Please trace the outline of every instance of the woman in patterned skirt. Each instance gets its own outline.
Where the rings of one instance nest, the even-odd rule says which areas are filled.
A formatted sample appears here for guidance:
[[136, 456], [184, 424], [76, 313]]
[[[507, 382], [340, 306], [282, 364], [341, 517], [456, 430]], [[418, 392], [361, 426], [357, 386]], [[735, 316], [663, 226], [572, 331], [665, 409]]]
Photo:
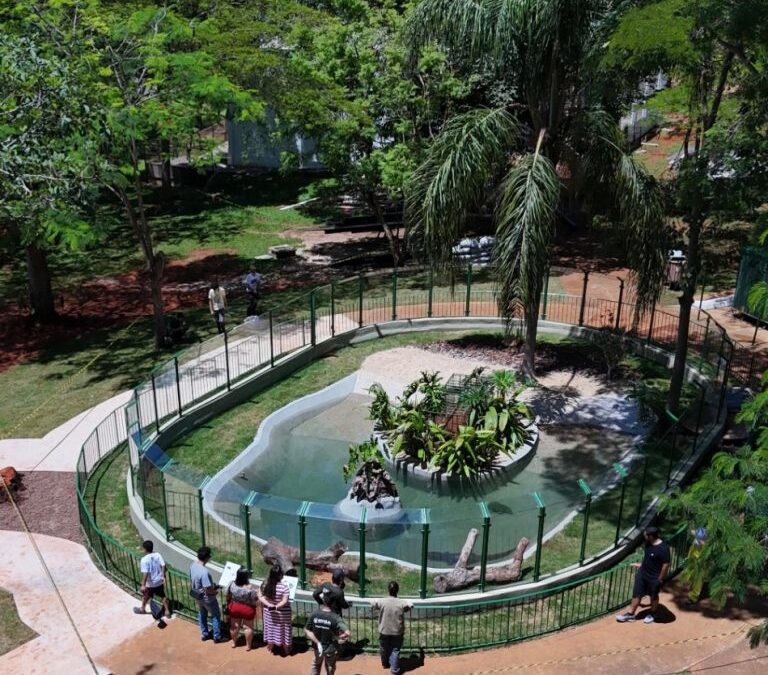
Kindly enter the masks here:
[[262, 584], [259, 595], [259, 602], [263, 605], [264, 640], [270, 653], [274, 653], [274, 647], [281, 647], [286, 656], [290, 655], [292, 646], [292, 620], [288, 585], [282, 582], [283, 573], [279, 565], [274, 565], [271, 569], [267, 580]]

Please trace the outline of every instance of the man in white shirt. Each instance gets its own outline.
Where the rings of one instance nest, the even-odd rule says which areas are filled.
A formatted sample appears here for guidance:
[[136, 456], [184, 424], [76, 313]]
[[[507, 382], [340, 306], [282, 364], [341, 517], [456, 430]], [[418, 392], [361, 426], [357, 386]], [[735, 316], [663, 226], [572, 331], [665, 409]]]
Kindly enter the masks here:
[[225, 289], [221, 286], [217, 280], [211, 284], [208, 295], [208, 299], [210, 312], [216, 322], [218, 333], [222, 334], [225, 330], [224, 315], [226, 307], [226, 296]]
[[[171, 614], [170, 604], [165, 592], [165, 575], [166, 565], [161, 555], [153, 551], [153, 541], [147, 540], [141, 544], [145, 553], [140, 562], [142, 600], [141, 608], [134, 608], [134, 612], [138, 614], [146, 614], [146, 605], [154, 597], [161, 598], [166, 615], [170, 618]], [[163, 620], [161, 615], [158, 620]]]

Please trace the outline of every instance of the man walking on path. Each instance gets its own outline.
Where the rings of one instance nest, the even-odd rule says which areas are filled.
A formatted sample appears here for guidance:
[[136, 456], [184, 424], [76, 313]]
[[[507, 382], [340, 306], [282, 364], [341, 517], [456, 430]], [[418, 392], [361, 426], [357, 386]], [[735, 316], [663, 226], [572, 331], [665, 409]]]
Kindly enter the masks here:
[[309, 675], [320, 675], [322, 666], [324, 665], [325, 675], [334, 675], [338, 656], [338, 641], [345, 641], [350, 637], [350, 632], [340, 616], [334, 612], [324, 599], [323, 604], [308, 617], [305, 627], [305, 635], [312, 645], [313, 649], [313, 660]]
[[262, 276], [251, 267], [244, 280], [248, 305], [246, 316], [254, 316], [257, 312], [257, 304], [260, 293], [260, 288], [262, 280]]
[[632, 622], [636, 620], [636, 615], [642, 596], [649, 595], [651, 602], [650, 612], [643, 619], [644, 623], [649, 624], [655, 622], [655, 615], [658, 609], [660, 589], [668, 574], [671, 558], [669, 546], [662, 540], [656, 527], [648, 527], [644, 529], [645, 548], [644, 557], [642, 563], [633, 563], [634, 567], [638, 568], [635, 577], [632, 600], [629, 611], [615, 617], [618, 622]]
[[209, 310], [216, 324], [219, 335], [225, 331], [226, 292], [224, 288], [220, 285], [218, 281], [214, 281], [211, 285], [208, 294]]
[[[154, 596], [161, 599], [166, 616], [170, 618], [171, 614], [170, 604], [165, 592], [165, 574], [166, 568], [165, 563], [161, 555], [153, 551], [153, 544], [152, 540], [145, 540], [142, 545], [145, 554], [140, 560], [140, 571], [142, 575], [141, 587], [142, 593], [142, 603], [140, 608], [134, 608], [134, 612], [138, 614], [145, 614], [147, 605]], [[162, 620], [162, 613], [156, 618], [160, 623]]]
[[379, 634], [381, 662], [383, 668], [389, 667], [392, 675], [398, 675], [402, 672], [400, 668], [400, 652], [402, 647], [404, 634], [404, 613], [412, 608], [413, 604], [397, 597], [399, 590], [399, 585], [395, 580], [388, 583], [389, 597], [376, 600], [372, 603], [372, 610], [379, 610]]
[[[204, 546], [198, 550], [197, 556], [198, 560], [191, 565], [190, 570], [191, 595], [196, 601], [198, 609], [198, 622], [201, 634], [201, 639], [205, 641], [213, 638], [215, 643], [224, 642], [221, 632], [221, 615], [217, 597], [219, 587], [213, 582], [212, 577], [206, 566], [211, 557], [210, 547]], [[208, 625], [208, 618], [210, 614], [213, 633], [212, 637]]]

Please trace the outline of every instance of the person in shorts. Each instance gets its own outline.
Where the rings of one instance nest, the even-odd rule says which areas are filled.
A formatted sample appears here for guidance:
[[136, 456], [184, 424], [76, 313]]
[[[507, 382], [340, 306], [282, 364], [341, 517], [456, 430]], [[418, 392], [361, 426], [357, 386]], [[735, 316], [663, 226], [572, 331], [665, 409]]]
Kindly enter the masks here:
[[634, 563], [634, 567], [638, 568], [635, 577], [632, 600], [628, 611], [616, 616], [617, 622], [634, 622], [642, 597], [649, 596], [651, 601], [650, 612], [644, 616], [643, 621], [647, 624], [653, 623], [658, 609], [660, 589], [669, 571], [671, 556], [669, 546], [662, 540], [656, 527], [647, 527], [644, 531], [645, 549], [642, 563]]
[[[140, 571], [142, 575], [141, 585], [142, 595], [142, 603], [140, 608], [134, 608], [134, 612], [138, 614], [145, 614], [147, 605], [153, 597], [161, 599], [166, 617], [171, 617], [170, 603], [165, 592], [165, 575], [166, 565], [161, 555], [153, 550], [154, 546], [152, 540], [145, 540], [142, 545], [145, 554], [140, 561]], [[162, 614], [156, 619], [162, 620]]]
[[308, 618], [305, 627], [305, 635], [312, 645], [313, 659], [309, 675], [320, 675], [323, 666], [326, 675], [334, 675], [338, 656], [338, 641], [345, 641], [350, 637], [350, 632], [340, 616], [333, 611], [324, 598], [321, 607], [313, 612]]
[[208, 295], [209, 310], [216, 324], [217, 330], [219, 334], [223, 333], [225, 329], [226, 292], [217, 280], [211, 283]]

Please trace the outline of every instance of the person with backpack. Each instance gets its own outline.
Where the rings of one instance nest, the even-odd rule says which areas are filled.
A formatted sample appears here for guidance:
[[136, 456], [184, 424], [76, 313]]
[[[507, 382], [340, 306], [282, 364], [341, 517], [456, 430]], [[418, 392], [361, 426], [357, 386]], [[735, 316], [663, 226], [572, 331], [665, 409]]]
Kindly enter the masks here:
[[305, 635], [312, 645], [313, 659], [309, 675], [320, 675], [321, 670], [324, 666], [325, 675], [334, 675], [338, 656], [338, 645], [340, 641], [345, 641], [351, 636], [348, 628], [339, 615], [335, 613], [327, 603], [327, 595], [323, 600], [323, 604], [308, 617], [305, 627]]

